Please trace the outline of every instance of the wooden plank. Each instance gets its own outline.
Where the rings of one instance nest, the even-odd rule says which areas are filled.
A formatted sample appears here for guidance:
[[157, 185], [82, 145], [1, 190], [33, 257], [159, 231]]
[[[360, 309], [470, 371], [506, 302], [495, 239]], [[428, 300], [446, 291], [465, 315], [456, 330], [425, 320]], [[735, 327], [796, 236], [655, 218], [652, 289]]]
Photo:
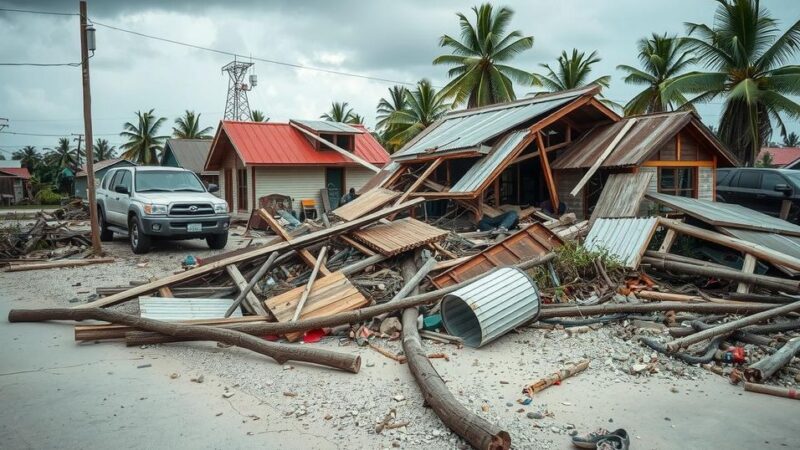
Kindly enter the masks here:
[[554, 233], [541, 224], [534, 223], [513, 234], [504, 240], [486, 249], [480, 253], [469, 257], [450, 269], [433, 278], [432, 282], [438, 288], [442, 288], [484, 273], [496, 267], [511, 265], [549, 253], [557, 247], [563, 244], [562, 240]]
[[[279, 236], [288, 242], [292, 240], [292, 236], [282, 227], [272, 215], [262, 208], [258, 210], [258, 215], [267, 222], [268, 226]], [[313, 268], [317, 259], [307, 250], [301, 249], [296, 251], [300, 257], [309, 267]], [[320, 269], [321, 274], [324, 276], [330, 275], [331, 272], [323, 265]]]
[[386, 256], [391, 256], [443, 239], [449, 232], [411, 218], [405, 218], [386, 224], [381, 224], [354, 232], [352, 237], [373, 249]]
[[[259, 300], [251, 290], [245, 297], [245, 306], [251, 313], [263, 316], [267, 316], [268, 314], [261, 304]], [[232, 264], [225, 267], [225, 269], [240, 292], [244, 290], [247, 287], [248, 283], [236, 265]]]
[[311, 245], [337, 235], [355, 230], [397, 212], [411, 207], [425, 201], [423, 199], [413, 199], [401, 205], [389, 207], [353, 221], [340, 223], [328, 228], [307, 234], [292, 240], [254, 249], [250, 252], [239, 254], [215, 262], [162, 278], [156, 281], [134, 287], [129, 290], [74, 307], [74, 309], [82, 309], [108, 306], [120, 303], [138, 296], [156, 291], [161, 287], [194, 279], [209, 273], [215, 272], [230, 264], [237, 264], [241, 262], [264, 256], [275, 251], [283, 253], [295, 249]]
[[89, 265], [115, 262], [115, 258], [93, 258], [89, 259], [61, 260], [15, 265], [9, 267], [4, 271], [9, 272], [15, 272], [36, 270], [83, 266]]
[[559, 210], [559, 199], [557, 189], [550, 166], [546, 148], [543, 141], [541, 132], [537, 132], [536, 137], [540, 155], [540, 159], [542, 168], [548, 188], [551, 203], [552, 211], [557, 214]]
[[358, 156], [353, 152], [348, 151], [325, 139], [295, 124], [290, 122], [290, 125], [313, 139], [325, 144], [330, 148], [346, 158], [350, 159], [367, 168], [377, 173], [381, 170], [374, 165], [363, 159]]
[[612, 141], [584, 175], [583, 177], [570, 193], [573, 197], [577, 195], [588, 181], [594, 174], [613, 151], [637, 120], [636, 118], [629, 118], [623, 127], [617, 134]]
[[660, 253], [669, 253], [676, 239], [678, 234], [674, 229], [667, 229], [664, 239], [658, 251]]
[[415, 192], [421, 185], [440, 164], [444, 159], [440, 157], [432, 162], [429, 166], [412, 184], [407, 190], [405, 190], [395, 203], [395, 206], [405, 201], [411, 193]]
[[[754, 256], [748, 253], [745, 256], [742, 269], [742, 272], [746, 274], [753, 274], [756, 266], [757, 260]], [[740, 282], [737, 287], [737, 293], [749, 293], [751, 288], [751, 284]]]
[[[345, 311], [356, 309], [366, 305], [368, 301], [348, 279], [340, 272], [335, 272], [329, 276], [315, 281], [312, 286], [305, 306], [300, 314], [299, 319], [302, 320], [333, 315]], [[265, 303], [266, 308], [270, 310], [278, 322], [290, 322], [306, 287], [302, 286], [269, 299]], [[294, 341], [302, 336], [301, 332], [286, 334], [287, 340]]]
[[332, 213], [342, 219], [347, 221], [355, 219], [372, 212], [388, 204], [401, 195], [401, 193], [389, 189], [379, 188], [374, 188], [357, 197], [358, 198], [337, 208]]
[[297, 321], [304, 307], [311, 292], [314, 282], [316, 281], [318, 272], [324, 261], [327, 250], [327, 246], [323, 246], [318, 255], [316, 261], [304, 290], [298, 303], [292, 319], [293, 322]]
[[367, 247], [347, 236], [339, 236], [338, 238], [350, 246], [354, 247], [358, 251], [368, 256], [372, 256], [377, 253]]
[[598, 218], [608, 218], [637, 217], [641, 201], [653, 176], [652, 172], [639, 172], [637, 173], [622, 173], [610, 175], [604, 186], [590, 219], [591, 224]]

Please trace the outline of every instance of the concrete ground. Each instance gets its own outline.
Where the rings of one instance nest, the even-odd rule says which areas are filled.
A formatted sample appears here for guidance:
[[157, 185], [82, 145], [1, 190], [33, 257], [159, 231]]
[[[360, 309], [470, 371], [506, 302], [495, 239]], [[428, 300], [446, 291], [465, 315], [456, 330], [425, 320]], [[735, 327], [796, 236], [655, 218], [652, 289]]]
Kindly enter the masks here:
[[[354, 375], [303, 364], [283, 365], [244, 350], [200, 343], [128, 348], [119, 343], [74, 343], [71, 324], [1, 324], [0, 336], [0, 438], [3, 448], [73, 448], [94, 447], [125, 448], [392, 448], [459, 448], [464, 442], [447, 430], [423, 402], [407, 368], [367, 348], [330, 336], [317, 345], [339, 352], [358, 353], [362, 358], [362, 371]], [[749, 393], [702, 369], [670, 361], [664, 371], [649, 376], [629, 375], [625, 367], [651, 354], [634, 343], [623, 339], [612, 326], [570, 337], [563, 333], [524, 328], [480, 349], [464, 349], [428, 342], [430, 352], [445, 352], [451, 360], [435, 359], [433, 363], [458, 399], [470, 409], [510, 431], [514, 448], [570, 448], [569, 432], [588, 432], [598, 427], [628, 429], [634, 449], [800, 448], [800, 435], [796, 434], [797, 401]], [[128, 280], [167, 275], [177, 269], [185, 254], [211, 255], [200, 241], [160, 245], [151, 255], [131, 256], [123, 239], [105, 246], [119, 261], [101, 266], [0, 274], [0, 314], [5, 317], [9, 309], [66, 306], [85, 300], [96, 287], [127, 284]], [[530, 405], [520, 405], [522, 386], [584, 356], [594, 358], [587, 371], [536, 395]], [[409, 426], [377, 435], [373, 427], [389, 408], [396, 408], [398, 420], [409, 420]], [[400, 343], [380, 340], [376, 343], [398, 353]], [[242, 244], [242, 240], [232, 237], [228, 250]], [[192, 382], [202, 375], [203, 383]]]

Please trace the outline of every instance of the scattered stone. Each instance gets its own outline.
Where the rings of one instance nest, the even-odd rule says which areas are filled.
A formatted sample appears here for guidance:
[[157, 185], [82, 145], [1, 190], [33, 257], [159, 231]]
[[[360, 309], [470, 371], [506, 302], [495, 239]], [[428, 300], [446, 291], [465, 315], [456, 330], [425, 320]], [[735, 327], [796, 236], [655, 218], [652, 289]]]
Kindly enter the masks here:
[[297, 395], [297, 393], [286, 391], [284, 391], [283, 394], [284, 396], [289, 397], [296, 397]]
[[147, 368], [152, 367], [152, 364], [145, 364], [137, 366], [137, 369]]
[[173, 373], [169, 375], [171, 379], [176, 379], [180, 377], [181, 376], [177, 373]]
[[203, 375], [199, 375], [201, 376], [191, 378], [190, 381], [192, 382], [199, 383], [203, 383], [204, 381], [204, 377]]
[[380, 332], [387, 335], [391, 335], [398, 332], [402, 331], [402, 325], [399, 319], [395, 317], [389, 317], [382, 321], [379, 328]]
[[405, 400], [405, 397], [402, 395], [398, 394], [393, 397], [393, 400], [397, 402], [401, 402]]
[[234, 396], [234, 393], [232, 392], [225, 392], [222, 394], [223, 398], [227, 398], [226, 399], [230, 398]]
[[673, 393], [677, 393], [679, 392], [677, 388], [675, 387], [671, 387], [670, 390]]

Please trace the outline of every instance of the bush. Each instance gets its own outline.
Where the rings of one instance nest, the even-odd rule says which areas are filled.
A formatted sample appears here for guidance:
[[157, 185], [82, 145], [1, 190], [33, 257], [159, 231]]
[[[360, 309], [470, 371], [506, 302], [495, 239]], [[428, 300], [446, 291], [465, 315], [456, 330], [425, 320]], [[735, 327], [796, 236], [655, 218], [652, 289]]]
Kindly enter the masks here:
[[[555, 250], [556, 258], [553, 263], [554, 269], [561, 282], [566, 283], [579, 279], [586, 280], [592, 280], [599, 276], [594, 261], [599, 259], [610, 276], [615, 272], [622, 269], [621, 262], [605, 250], [587, 250], [579, 243], [575, 241], [568, 241]], [[541, 288], [550, 288], [554, 287], [546, 266], [537, 266], [527, 271]]]
[[41, 204], [46, 205], [59, 205], [62, 197], [60, 193], [54, 192], [50, 188], [46, 188], [41, 190], [37, 193], [35, 197], [37, 201]]

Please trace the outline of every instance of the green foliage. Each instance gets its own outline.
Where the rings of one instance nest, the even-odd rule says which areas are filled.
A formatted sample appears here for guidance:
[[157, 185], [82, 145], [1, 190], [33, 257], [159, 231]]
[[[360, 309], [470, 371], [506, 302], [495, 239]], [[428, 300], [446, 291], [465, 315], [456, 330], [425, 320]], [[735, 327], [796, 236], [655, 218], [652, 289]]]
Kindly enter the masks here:
[[389, 148], [398, 149], [440, 118], [448, 111], [449, 106], [441, 95], [434, 89], [429, 81], [423, 79], [417, 83], [416, 90], [406, 90], [402, 109], [392, 112], [388, 119], [385, 134], [385, 139]]
[[116, 157], [116, 148], [109, 144], [108, 140], [98, 138], [93, 146], [93, 156], [94, 162], [102, 161]]
[[252, 110], [251, 113], [251, 121], [256, 122], [267, 122], [269, 119], [266, 117], [265, 113], [259, 110]]
[[173, 129], [173, 137], [181, 139], [210, 139], [213, 129], [211, 126], [200, 129], [200, 118], [201, 114], [197, 114], [193, 111], [186, 110], [183, 116], [175, 119], [174, 122], [176, 126]]
[[448, 77], [453, 78], [442, 90], [442, 96], [447, 99], [452, 99], [454, 105], [467, 102], [468, 107], [482, 106], [514, 100], [515, 96], [512, 80], [525, 85], [534, 85], [537, 81], [533, 75], [526, 71], [507, 65], [514, 56], [532, 47], [535, 39], [531, 36], [523, 36], [519, 30], [506, 32], [513, 15], [512, 9], [504, 7], [495, 10], [491, 4], [486, 3], [472, 8], [475, 18], [474, 24], [462, 13], [457, 13], [461, 30], [460, 40], [445, 34], [440, 39], [440, 46], [449, 48], [451, 53], [434, 58], [433, 64], [455, 66], [448, 71]]
[[587, 56], [584, 52], [580, 52], [574, 48], [569, 56], [564, 50], [557, 60], [555, 68], [551, 68], [549, 64], [540, 64], [540, 66], [546, 69], [546, 74], [536, 74], [534, 75], [545, 89], [550, 92], [554, 92], [578, 88], [591, 85], [595, 85], [608, 88], [611, 77], [606, 75], [590, 80], [593, 65], [601, 61], [595, 50]]
[[800, 146], [800, 136], [796, 135], [798, 134], [794, 132], [789, 132], [783, 139], [783, 146], [786, 147], [796, 147]]
[[756, 167], [768, 168], [772, 168], [774, 163], [772, 155], [770, 152], [765, 151], [762, 156], [762, 157], [757, 160], [755, 164]]
[[[621, 262], [605, 250], [587, 250], [581, 244], [574, 241], [569, 241], [555, 250], [556, 258], [553, 263], [556, 273], [563, 284], [576, 279], [590, 280], [600, 276], [593, 261], [599, 260], [609, 275], [622, 269]], [[546, 266], [537, 266], [527, 271], [542, 289], [554, 287], [550, 275]]]
[[62, 198], [61, 194], [52, 191], [50, 187], [39, 190], [40, 191], [36, 193], [35, 198], [38, 203], [45, 205], [59, 205]]
[[77, 149], [71, 148], [69, 138], [65, 137], [63, 138], [59, 138], [58, 145], [49, 151], [45, 156], [45, 163], [58, 169], [69, 168], [75, 170], [77, 167], [79, 156]]
[[35, 170], [36, 166], [40, 164], [42, 160], [42, 157], [39, 153], [34, 146], [28, 145], [12, 153], [12, 159], [19, 160], [22, 166], [27, 168], [31, 173]]
[[363, 123], [363, 117], [355, 113], [351, 107], [350, 109], [348, 102], [332, 102], [331, 108], [328, 112], [321, 115], [320, 118], [325, 120], [334, 122], [358, 124]]
[[136, 111], [137, 119], [136, 124], [129, 122], [124, 123], [124, 131], [119, 135], [129, 140], [120, 147], [124, 152], [120, 157], [134, 162], [147, 165], [158, 165], [158, 154], [163, 150], [163, 146], [167, 136], [157, 134], [159, 129], [166, 120], [164, 117], [156, 118], [152, 109], [146, 112]]

